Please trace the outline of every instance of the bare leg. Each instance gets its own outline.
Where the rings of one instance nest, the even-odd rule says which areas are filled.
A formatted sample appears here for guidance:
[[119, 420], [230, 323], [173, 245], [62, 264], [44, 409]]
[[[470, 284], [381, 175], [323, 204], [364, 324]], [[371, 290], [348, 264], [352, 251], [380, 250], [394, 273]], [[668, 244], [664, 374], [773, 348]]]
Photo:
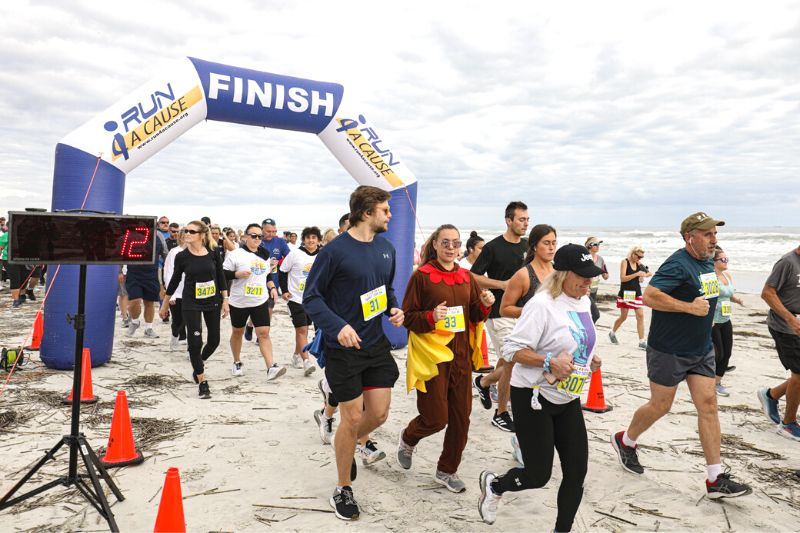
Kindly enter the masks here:
[[627, 431], [629, 439], [635, 440], [658, 420], [669, 412], [677, 390], [677, 385], [673, 387], [666, 387], [650, 381], [651, 399], [636, 410]]
[[233, 357], [234, 362], [236, 363], [240, 362], [240, 356], [243, 339], [244, 332], [244, 328], [232, 328], [232, 331], [230, 339], [230, 344], [231, 350]]
[[508, 406], [510, 398], [510, 382], [514, 363], [513, 361], [503, 366], [502, 375], [497, 387], [498, 391], [498, 409], [497, 407], [498, 414], [508, 411]]
[[300, 354], [303, 360], [308, 360], [309, 355], [307, 352], [303, 352], [303, 347], [307, 344], [308, 340], [308, 326], [302, 326], [295, 329], [295, 349], [294, 353]]
[[256, 335], [258, 339], [258, 345], [263, 358], [268, 368], [272, 367], [273, 363], [273, 351], [271, 338], [269, 334], [270, 327], [268, 326], [255, 327]]
[[147, 323], [152, 323], [155, 317], [155, 302], [144, 300], [144, 321]]
[[635, 314], [637, 325], [637, 330], [640, 341], [644, 340], [645, 321], [644, 320], [644, 310], [641, 308], [635, 310]]
[[783, 424], [788, 424], [796, 421], [796, 417], [798, 409], [798, 405], [800, 405], [800, 375], [792, 372], [787, 382], [786, 394], [785, 395], [786, 403]]
[[362, 422], [364, 409], [363, 395], [352, 400], [339, 403], [339, 407], [341, 420], [336, 432], [334, 443], [338, 479], [337, 486], [351, 486], [350, 472], [359, 428]]
[[773, 399], [777, 401], [787, 393], [788, 385], [790, 380], [787, 380], [777, 386], [769, 389], [769, 394]]
[[612, 327], [612, 332], [616, 332], [626, 320], [628, 315], [628, 308], [620, 308], [620, 315], [615, 321]]
[[365, 442], [369, 438], [369, 434], [380, 426], [387, 420], [391, 401], [391, 388], [381, 388], [369, 390], [363, 392], [364, 402], [364, 413], [358, 431], [359, 442]]
[[141, 306], [142, 298], [133, 300], [129, 300], [128, 313], [132, 320], [138, 320], [140, 316], [141, 312]]
[[698, 414], [698, 425], [699, 435], [707, 465], [720, 464], [721, 433], [717, 407], [717, 399], [714, 386], [715, 381], [712, 377], [689, 374], [686, 379], [692, 399]]

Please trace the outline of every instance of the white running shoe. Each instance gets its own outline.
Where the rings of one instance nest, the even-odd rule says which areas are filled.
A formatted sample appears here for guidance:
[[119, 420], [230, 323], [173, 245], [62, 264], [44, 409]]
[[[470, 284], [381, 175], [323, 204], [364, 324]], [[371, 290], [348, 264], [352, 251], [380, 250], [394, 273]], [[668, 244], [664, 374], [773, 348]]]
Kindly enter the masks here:
[[242, 376], [243, 374], [243, 364], [240, 360], [239, 362], [234, 362], [232, 365], [232, 375], [235, 376]]
[[155, 339], [155, 338], [159, 338], [159, 335], [155, 332], [153, 328], [146, 328], [144, 331], [144, 337]]
[[369, 465], [386, 458], [386, 453], [378, 449], [375, 442], [368, 439], [365, 445], [356, 445], [356, 454], [361, 456], [364, 466]]
[[496, 478], [496, 474], [485, 470], [480, 474], [479, 481], [481, 493], [479, 500], [479, 513], [483, 521], [488, 524], [493, 524], [496, 519], [496, 514], [497, 508], [502, 496], [494, 493], [491, 488], [492, 481]]
[[171, 350], [175, 351], [180, 349], [180, 346], [179, 337], [175, 336], [171, 336], [170, 345], [170, 350]]
[[128, 327], [126, 334], [127, 337], [132, 337], [137, 329], [140, 327], [141, 323], [137, 320], [135, 321], [131, 320]]
[[334, 417], [326, 418], [322, 409], [314, 411], [314, 418], [319, 428], [320, 437], [323, 444], [331, 444], [332, 440], [333, 432], [332, 426], [335, 419]]
[[311, 375], [311, 374], [315, 372], [316, 368], [316, 367], [313, 362], [309, 358], [303, 362], [304, 374], [306, 377]]
[[281, 376], [285, 374], [287, 368], [283, 367], [279, 367], [277, 364], [273, 364], [273, 366], [268, 369], [268, 373], [267, 380], [270, 381], [274, 380]]
[[292, 367], [297, 369], [302, 368], [303, 368], [303, 362], [302, 357], [298, 354], [296, 353], [292, 355], [291, 362]]

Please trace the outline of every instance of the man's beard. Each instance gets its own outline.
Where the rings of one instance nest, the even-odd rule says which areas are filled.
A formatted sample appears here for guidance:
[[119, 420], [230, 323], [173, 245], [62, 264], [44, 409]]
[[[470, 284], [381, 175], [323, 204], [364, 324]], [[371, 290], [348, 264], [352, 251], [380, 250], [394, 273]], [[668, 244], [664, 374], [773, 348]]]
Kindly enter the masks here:
[[372, 231], [377, 234], [382, 233], [387, 231], [387, 228], [385, 223], [381, 224], [372, 226]]

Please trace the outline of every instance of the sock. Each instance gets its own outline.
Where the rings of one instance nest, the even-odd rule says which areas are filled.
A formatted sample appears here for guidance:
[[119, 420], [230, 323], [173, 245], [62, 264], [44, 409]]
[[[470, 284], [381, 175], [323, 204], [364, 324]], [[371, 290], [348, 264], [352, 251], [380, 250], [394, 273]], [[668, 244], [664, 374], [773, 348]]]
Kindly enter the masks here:
[[137, 325], [137, 327], [140, 323], [140, 320], [138, 319], [131, 319], [131, 323]]
[[324, 410], [323, 410], [321, 418], [326, 421], [333, 417], [327, 417], [329, 416], [325, 415]]
[[153, 323], [151, 322], [149, 323], [145, 322], [145, 329], [152, 329], [153, 325]]
[[494, 494], [498, 495], [502, 495], [500, 488], [499, 482], [499, 478], [495, 478], [490, 484], [490, 489]]
[[627, 429], [623, 434], [622, 439], [623, 444], [628, 447], [632, 448], [636, 447], [636, 441], [631, 439], [628, 435]]
[[707, 465], [707, 478], [710, 483], [714, 483], [717, 479], [717, 478], [722, 472], [722, 468], [721, 464], [715, 464], [711, 465]]
[[766, 393], [767, 397], [773, 400], [773, 401], [775, 400], [771, 395], [771, 389], [768, 388]]

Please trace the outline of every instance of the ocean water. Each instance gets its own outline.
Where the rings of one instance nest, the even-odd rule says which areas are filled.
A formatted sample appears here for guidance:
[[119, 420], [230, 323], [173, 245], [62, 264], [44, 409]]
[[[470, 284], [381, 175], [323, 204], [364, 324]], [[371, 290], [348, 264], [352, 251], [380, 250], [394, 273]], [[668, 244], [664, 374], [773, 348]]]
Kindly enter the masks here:
[[[718, 243], [726, 252], [729, 258], [729, 268], [738, 291], [750, 293], [759, 293], [775, 262], [783, 255], [800, 245], [800, 228], [777, 227], [771, 228], [737, 228], [724, 226], [719, 228]], [[684, 246], [677, 229], [571, 228], [557, 228], [559, 245], [570, 243], [584, 244], [588, 236], [597, 236], [603, 243], [599, 252], [606, 261], [610, 275], [607, 284], [619, 285], [619, 264], [633, 246], [641, 246], [645, 251], [644, 263], [654, 272], [663, 261], [676, 250]], [[461, 238], [465, 243], [471, 230], [476, 230], [481, 237], [488, 241], [504, 232], [505, 228], [461, 228]], [[425, 242], [422, 233], [417, 229], [417, 243]], [[425, 236], [435, 229], [422, 227]]]

